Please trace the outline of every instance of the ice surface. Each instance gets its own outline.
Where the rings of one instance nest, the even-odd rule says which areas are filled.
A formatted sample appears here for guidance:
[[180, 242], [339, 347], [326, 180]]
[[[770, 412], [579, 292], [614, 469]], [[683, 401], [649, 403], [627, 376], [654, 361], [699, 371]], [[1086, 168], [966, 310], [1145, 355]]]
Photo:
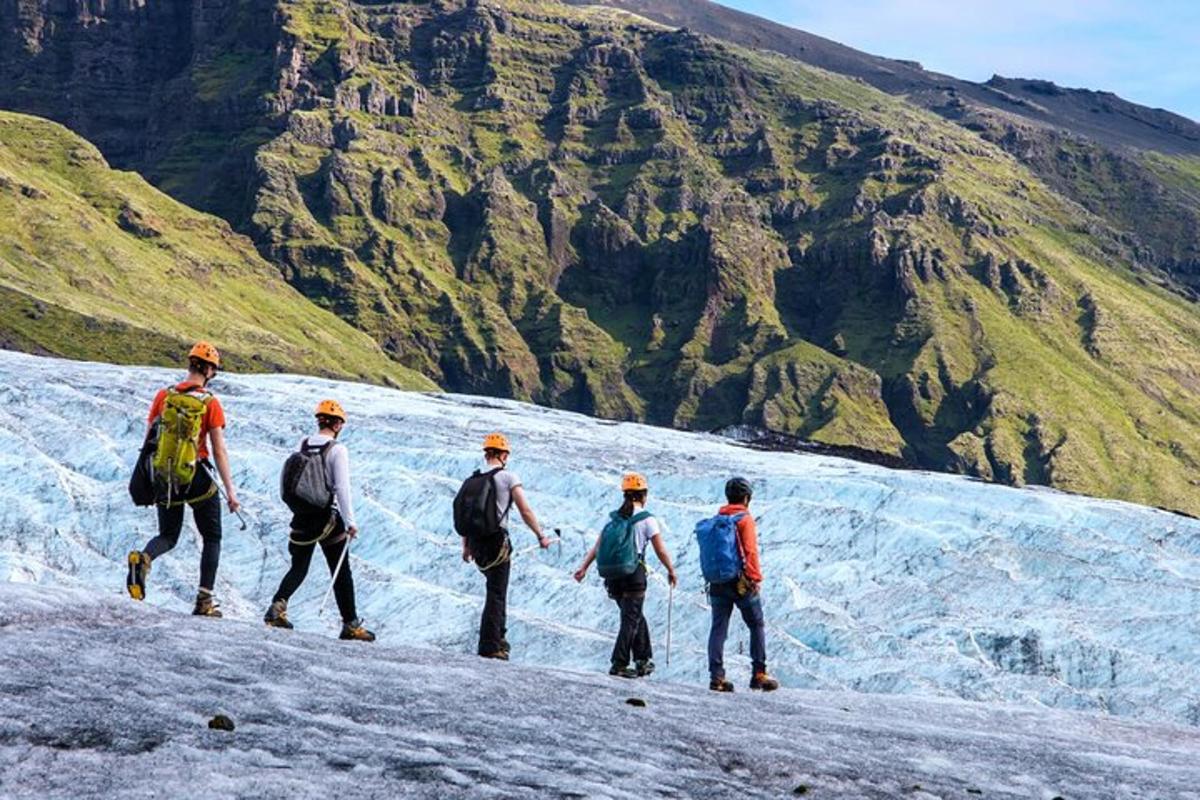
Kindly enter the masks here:
[[[822, 798], [1197, 798], [1200, 734], [1194, 727], [1122, 720], [1090, 714], [955, 700], [785, 689], [775, 693], [718, 695], [699, 687], [656, 680], [632, 681], [541, 666], [492, 662], [471, 656], [395, 644], [344, 643], [316, 633], [278, 631], [250, 622], [194, 618], [86, 590], [0, 583], [0, 796], [7, 798], [281, 798], [723, 798], [806, 796]], [[209, 730], [207, 722], [218, 713], [234, 720], [234, 732]], [[631, 696], [646, 701], [644, 709], [628, 705]]]
[[[618, 616], [594, 571], [581, 587], [570, 576], [606, 513], [619, 503], [619, 473], [636, 468], [652, 483], [650, 508], [665, 523], [682, 582], [675, 595], [672, 664], [665, 666], [666, 587], [660, 574], [652, 583], [646, 606], [657, 650], [655, 682], [704, 682], [708, 621], [691, 527], [716, 509], [725, 478], [737, 472], [754, 480], [763, 556], [770, 667], [790, 687], [941, 697], [1100, 711], [1122, 716], [1198, 724], [1200, 712], [1200, 522], [1139, 507], [1042, 490], [1017, 490], [949, 476], [894, 471], [837, 458], [755, 451], [721, 438], [611, 422], [501, 400], [407, 393], [308, 377], [221, 375], [215, 386], [227, 409], [233, 470], [252, 524], [245, 533], [227, 516], [218, 590], [228, 617], [257, 621], [286, 568], [286, 511], [276, 497], [279, 466], [308, 427], [316, 401], [330, 395], [345, 405], [361, 535], [352, 557], [362, 614], [383, 642], [463, 655], [473, 651], [482, 597], [482, 576], [461, 561], [449, 505], [460, 480], [475, 466], [482, 434], [503, 429], [515, 445], [512, 461], [543, 524], [563, 528], [563, 546], [516, 557], [510, 598], [510, 640], [521, 665], [605, 670]], [[131, 506], [125, 487], [152, 393], [180, 376], [174, 371], [77, 363], [0, 352], [0, 579], [123, 595], [124, 555], [154, 534], [153, 512]], [[188, 611], [197, 581], [198, 547], [189, 522], [179, 549], [155, 562], [146, 605]], [[315, 616], [327, 579], [319, 557], [291, 609], [298, 629], [335, 634], [335, 615]], [[741, 685], [749, 675], [745, 630], [735, 619], [726, 653], [730, 675]], [[514, 518], [516, 547], [534, 545], [534, 537]]]

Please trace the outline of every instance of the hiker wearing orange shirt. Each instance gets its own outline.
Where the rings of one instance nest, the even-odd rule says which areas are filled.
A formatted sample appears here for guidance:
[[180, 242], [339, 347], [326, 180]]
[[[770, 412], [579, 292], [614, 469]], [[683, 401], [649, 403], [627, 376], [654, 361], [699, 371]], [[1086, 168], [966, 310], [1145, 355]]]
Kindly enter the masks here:
[[213, 594], [219, 561], [222, 526], [219, 491], [211, 472], [210, 452], [216, 465], [230, 512], [236, 513], [240, 506], [232, 480], [224, 436], [226, 418], [219, 400], [207, 387], [220, 368], [220, 353], [208, 342], [199, 342], [189, 351], [187, 376], [181, 383], [159, 390], [147, 416], [148, 437], [157, 436], [157, 447], [154, 458], [158, 534], [141, 550], [131, 551], [128, 556], [127, 590], [134, 599], [143, 600], [146, 594], [146, 581], [153, 561], [175, 547], [182, 529], [185, 506], [190, 506], [203, 543], [202, 548], [199, 585], [193, 615], [221, 617]]

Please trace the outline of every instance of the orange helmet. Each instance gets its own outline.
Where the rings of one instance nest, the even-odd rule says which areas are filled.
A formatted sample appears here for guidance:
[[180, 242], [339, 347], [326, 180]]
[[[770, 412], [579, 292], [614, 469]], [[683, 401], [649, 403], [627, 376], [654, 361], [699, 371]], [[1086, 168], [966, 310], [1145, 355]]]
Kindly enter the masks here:
[[483, 444], [483, 450], [497, 450], [506, 452], [510, 452], [510, 447], [507, 438], [501, 433], [496, 432], [488, 434], [484, 439]]
[[340, 419], [344, 422], [346, 419], [346, 414], [342, 406], [335, 400], [327, 399], [321, 401], [316, 408], [315, 413], [316, 416], [323, 416], [332, 417]]
[[220, 355], [218, 349], [206, 341], [198, 341], [191, 349], [188, 357], [198, 359], [219, 368], [220, 366]]
[[648, 483], [645, 477], [638, 473], [630, 472], [623, 476], [621, 485], [622, 491], [648, 491]]

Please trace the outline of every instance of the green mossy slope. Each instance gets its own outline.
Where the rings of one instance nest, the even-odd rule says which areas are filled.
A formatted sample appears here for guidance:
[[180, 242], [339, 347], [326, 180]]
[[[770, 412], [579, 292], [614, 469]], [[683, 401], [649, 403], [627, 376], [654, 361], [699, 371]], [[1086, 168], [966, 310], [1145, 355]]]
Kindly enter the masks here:
[[209, 338], [225, 353], [228, 369], [294, 371], [388, 383], [411, 388], [433, 388], [433, 383], [393, 362], [366, 335], [306, 300], [257, 254], [249, 240], [232, 232], [226, 222], [189, 210], [131, 174], [112, 171], [94, 147], [55, 123], [0, 111], [0, 297], [0, 338], [5, 346], [49, 354], [122, 363], [177, 364], [191, 340]]

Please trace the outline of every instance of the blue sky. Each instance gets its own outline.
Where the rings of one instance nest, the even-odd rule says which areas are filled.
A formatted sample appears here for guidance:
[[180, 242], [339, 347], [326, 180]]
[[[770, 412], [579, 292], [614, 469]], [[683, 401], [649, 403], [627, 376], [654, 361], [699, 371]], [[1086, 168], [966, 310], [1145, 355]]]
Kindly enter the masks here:
[[859, 0], [855, 3], [824, 0], [717, 0], [727, 5], [811, 32], [877, 55], [921, 61], [926, 68], [981, 82], [996, 73], [1011, 77], [1048, 78], [1062, 85], [1112, 91], [1134, 102], [1168, 109], [1200, 121], [1200, 0], [1003, 0]]

